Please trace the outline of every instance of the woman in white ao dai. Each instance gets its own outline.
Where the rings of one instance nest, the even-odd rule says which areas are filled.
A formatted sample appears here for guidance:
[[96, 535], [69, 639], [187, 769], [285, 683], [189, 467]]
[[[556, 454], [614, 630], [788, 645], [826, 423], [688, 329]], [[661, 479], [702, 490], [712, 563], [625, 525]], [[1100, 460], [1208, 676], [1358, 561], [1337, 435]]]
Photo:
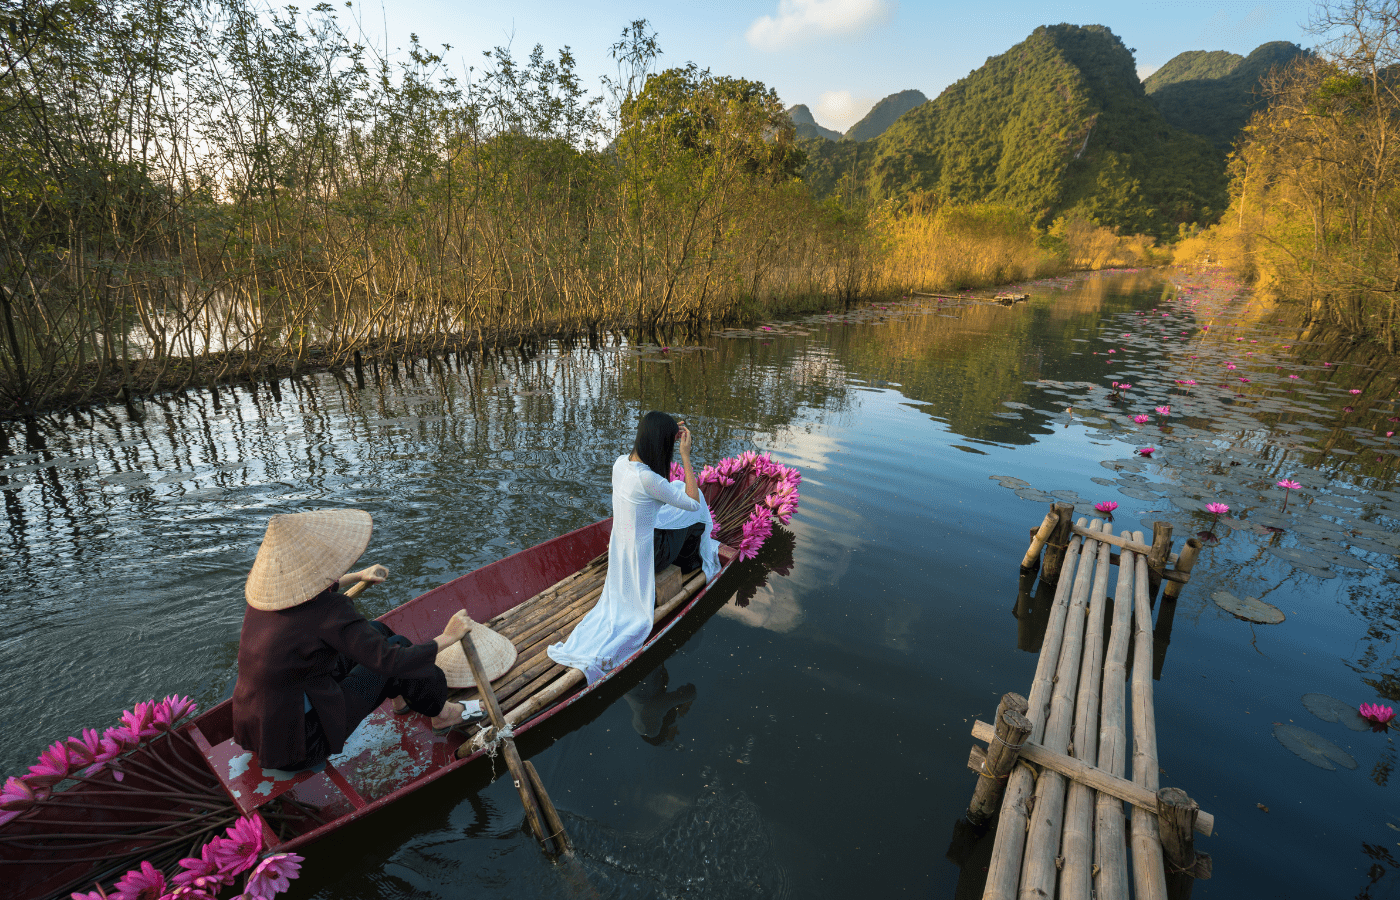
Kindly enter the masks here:
[[[673, 561], [657, 558], [655, 519], [664, 505], [702, 514], [696, 520], [709, 520], [690, 460], [691, 436], [689, 430], [664, 412], [650, 412], [643, 418], [631, 456], [619, 456], [612, 469], [613, 526], [609, 546], [608, 570], [600, 599], [565, 641], [548, 647], [548, 656], [562, 665], [582, 670], [591, 685], [642, 647], [652, 629], [656, 597], [655, 571]], [[700, 532], [708, 538], [708, 530], [698, 523], [685, 530], [688, 541], [666, 540], [675, 552], [691, 556], [699, 566]], [[684, 485], [667, 479], [673, 450], [679, 449], [685, 476]]]

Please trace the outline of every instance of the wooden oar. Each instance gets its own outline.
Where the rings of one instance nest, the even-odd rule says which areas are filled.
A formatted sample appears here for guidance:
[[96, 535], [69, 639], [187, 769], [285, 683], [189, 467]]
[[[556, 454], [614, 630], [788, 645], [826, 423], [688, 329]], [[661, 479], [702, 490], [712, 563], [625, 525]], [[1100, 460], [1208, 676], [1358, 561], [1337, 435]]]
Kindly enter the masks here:
[[[530, 826], [545, 852], [551, 856], [572, 856], [572, 847], [558, 814], [544, 789], [537, 773], [520, 758], [512, 736], [503, 733], [506, 727], [506, 721], [476, 649], [469, 630], [460, 643], [471, 668], [483, 702], [486, 706], [492, 723], [500, 737], [502, 752], [520, 796]], [[544, 827], [547, 820], [553, 833]]]

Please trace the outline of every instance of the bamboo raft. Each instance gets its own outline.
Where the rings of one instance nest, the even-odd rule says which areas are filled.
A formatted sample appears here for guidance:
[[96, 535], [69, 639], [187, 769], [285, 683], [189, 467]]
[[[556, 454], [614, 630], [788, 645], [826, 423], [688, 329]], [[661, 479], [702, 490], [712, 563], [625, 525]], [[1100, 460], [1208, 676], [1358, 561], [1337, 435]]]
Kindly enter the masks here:
[[[1055, 588], [1029, 699], [1011, 692], [1002, 697], [993, 724], [976, 721], [972, 735], [989, 747], [974, 746], [967, 765], [979, 774], [966, 822], [981, 827], [999, 811], [983, 900], [1050, 898], [1117, 900], [1132, 895], [1141, 900], [1188, 898], [1195, 879], [1211, 877], [1211, 857], [1194, 849], [1193, 831], [1210, 836], [1214, 819], [1178, 788], [1159, 788], [1153, 693], [1154, 657], [1153, 604], [1163, 581], [1163, 617], [1173, 608], [1201, 549], [1200, 540], [1189, 538], [1178, 557], [1171, 554], [1171, 525], [1157, 521], [1150, 545], [1141, 532], [1117, 535], [1100, 519], [1073, 521], [1073, 506], [1056, 503], [1032, 536], [1021, 570], [1032, 581], [1038, 565], [1042, 583]], [[1108, 594], [1112, 566], [1118, 566], [1114, 594]]]

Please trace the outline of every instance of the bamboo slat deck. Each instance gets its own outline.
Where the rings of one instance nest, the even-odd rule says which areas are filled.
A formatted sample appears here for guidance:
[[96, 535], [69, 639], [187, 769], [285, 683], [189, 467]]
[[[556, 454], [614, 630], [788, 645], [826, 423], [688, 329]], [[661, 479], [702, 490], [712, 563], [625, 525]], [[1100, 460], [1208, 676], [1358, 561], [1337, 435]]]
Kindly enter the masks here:
[[[521, 724], [582, 680], [581, 673], [557, 664], [545, 654], [548, 646], [565, 639], [599, 600], [607, 570], [607, 556], [605, 552], [577, 572], [485, 623], [494, 630], [511, 640], [519, 654], [511, 669], [493, 683], [496, 697], [508, 723], [513, 726]], [[703, 571], [697, 570], [687, 578], [682, 576], [679, 567], [672, 566], [657, 575], [657, 601], [654, 620], [659, 622], [706, 584]], [[452, 692], [452, 700], [479, 699], [479, 691], [475, 687]]]
[[[976, 722], [973, 736], [988, 742], [988, 751], [975, 745], [968, 763], [980, 776], [967, 819], [974, 824], [986, 820], [1002, 795], [983, 900], [1090, 900], [1126, 900], [1130, 893], [1141, 900], [1188, 897], [1194, 878], [1210, 877], [1209, 856], [1194, 852], [1191, 830], [1210, 835], [1214, 821], [1178, 789], [1159, 790], [1153, 691], [1153, 605], [1158, 587], [1166, 581], [1171, 604], [1189, 577], [1200, 543], [1189, 541], [1178, 558], [1170, 554], [1170, 525], [1157, 523], [1150, 543], [1141, 532], [1117, 535], [1101, 520], [1070, 522], [1073, 508], [1059, 503], [1033, 532], [1022, 570], [1037, 564], [1042, 547], [1046, 556], [1041, 579], [1055, 581], [1055, 592], [1028, 701], [1015, 693], [1004, 696], [994, 724]], [[1108, 593], [1113, 565], [1118, 565], [1113, 596]]]

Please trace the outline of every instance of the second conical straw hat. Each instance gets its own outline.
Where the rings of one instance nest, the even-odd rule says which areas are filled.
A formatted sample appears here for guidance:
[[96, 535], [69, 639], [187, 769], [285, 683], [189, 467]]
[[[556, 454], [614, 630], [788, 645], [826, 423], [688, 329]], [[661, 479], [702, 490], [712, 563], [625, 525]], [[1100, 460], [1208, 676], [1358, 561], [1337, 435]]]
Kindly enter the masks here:
[[[510, 670], [516, 660], [518, 652], [510, 640], [482, 624], [473, 622], [470, 633], [487, 678], [493, 681]], [[458, 641], [437, 654], [436, 665], [445, 673], [448, 687], [454, 689], [472, 687], [477, 684], [461, 645]]]
[[358, 560], [368, 545], [372, 530], [372, 518], [368, 512], [350, 509], [332, 509], [272, 516], [244, 588], [247, 603], [257, 609], [272, 611], [286, 609], [303, 603], [326, 589]]

